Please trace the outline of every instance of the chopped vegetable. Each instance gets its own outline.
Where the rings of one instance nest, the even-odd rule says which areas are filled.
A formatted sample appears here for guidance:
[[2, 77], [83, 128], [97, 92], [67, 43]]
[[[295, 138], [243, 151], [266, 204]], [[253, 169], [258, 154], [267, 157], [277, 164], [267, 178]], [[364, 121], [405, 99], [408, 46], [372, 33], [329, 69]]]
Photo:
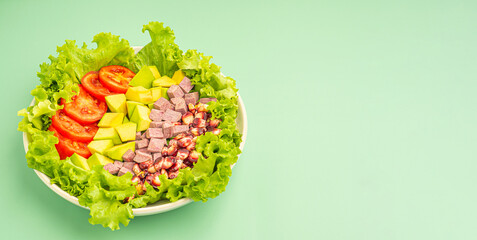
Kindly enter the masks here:
[[97, 71], [92, 71], [88, 73], [80, 80], [82, 85], [88, 93], [100, 100], [105, 102], [105, 97], [115, 94], [115, 93], [104, 87], [99, 80], [99, 75]]
[[111, 91], [119, 93], [126, 93], [129, 87], [129, 83], [135, 75], [135, 73], [125, 67], [116, 65], [112, 65], [110, 66], [106, 66], [101, 68], [99, 72], [99, 78], [101, 83], [107, 88]]
[[79, 93], [71, 98], [73, 100], [70, 102], [66, 102], [63, 98], [61, 101], [64, 106], [64, 110], [67, 115], [78, 122], [82, 124], [88, 124], [95, 123], [103, 117], [107, 110], [107, 106], [105, 102], [97, 99], [88, 94], [80, 84], [79, 86]]

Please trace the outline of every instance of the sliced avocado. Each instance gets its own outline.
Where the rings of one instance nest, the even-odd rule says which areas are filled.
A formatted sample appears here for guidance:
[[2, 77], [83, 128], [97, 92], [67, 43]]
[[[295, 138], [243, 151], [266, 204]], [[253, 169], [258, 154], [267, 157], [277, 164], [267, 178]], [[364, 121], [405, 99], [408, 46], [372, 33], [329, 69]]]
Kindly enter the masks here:
[[134, 87], [139, 86], [141, 86], [147, 89], [151, 88], [152, 86], [152, 82], [156, 79], [160, 78], [161, 77], [158, 70], [156, 66], [143, 66], [140, 70], [133, 78], [129, 83], [129, 85]]
[[172, 78], [172, 81], [176, 82], [175, 83], [175, 85], [177, 85], [184, 79], [185, 75], [185, 73], [183, 71], [179, 70], [177, 70], [174, 74]]
[[131, 150], [134, 152], [135, 150], [135, 142], [128, 142], [123, 144], [117, 145], [107, 150], [106, 151], [106, 155], [114, 160], [123, 161], [122, 157], [126, 151], [130, 149]]
[[137, 131], [143, 131], [150, 127], [149, 126], [151, 122], [151, 119], [149, 118], [150, 112], [151, 111], [148, 107], [141, 105], [137, 105], [130, 119], [131, 122], [133, 122], [137, 123]]
[[132, 141], [135, 140], [136, 134], [137, 124], [132, 122], [127, 122], [129, 123], [124, 123], [121, 125], [115, 127], [116, 130], [120, 137], [122, 142]]
[[114, 95], [106, 96], [105, 99], [109, 109], [110, 109], [111, 112], [128, 114], [127, 113], [126, 102], [126, 96], [123, 94], [116, 94]]
[[176, 84], [170, 77], [166, 76], [162, 76], [162, 77], [153, 81], [152, 86], [155, 87], [169, 87]]
[[119, 136], [114, 128], [99, 128], [97, 132], [94, 137], [94, 140], [104, 140], [111, 139], [115, 145], [120, 144], [122, 143]]
[[79, 167], [84, 169], [85, 170], [89, 171], [90, 169], [89, 165], [88, 164], [87, 159], [75, 153], [70, 157], [72, 163]]
[[145, 104], [147, 104], [153, 102], [153, 98], [150, 90], [145, 88], [141, 86], [137, 86], [139, 87], [129, 87], [126, 93], [126, 96], [127, 100], [138, 102]]
[[123, 124], [126, 123], [130, 122], [128, 118], [129, 117], [124, 117]]
[[152, 88], [150, 89], [152, 96], [152, 101], [154, 102], [158, 100], [162, 95], [162, 87], [154, 87], [156, 88]]
[[152, 110], [154, 107], [154, 103], [149, 103], [151, 104], [148, 104], [149, 109]]
[[169, 96], [168, 98], [167, 90], [170, 88], [164, 88], [163, 86], [161, 96], [168, 100], [170, 100]]
[[139, 94], [139, 102], [146, 104], [152, 103], [156, 101], [153, 101], [153, 97], [151, 91], [147, 91], [149, 92]]
[[99, 153], [95, 153], [89, 157], [87, 161], [88, 164], [90, 168], [92, 168], [97, 165], [103, 165], [103, 166], [109, 163], [113, 163], [115, 162], [111, 159]]
[[124, 113], [105, 113], [101, 120], [99, 121], [98, 126], [99, 127], [114, 127], [122, 124], [124, 116]]
[[134, 110], [135, 110], [136, 106], [139, 105], [145, 105], [139, 102], [133, 101], [127, 101], [126, 103], [127, 107], [129, 120], [130, 120]]
[[149, 69], [150, 67], [152, 74], [153, 72], [154, 79], [157, 79], [161, 77], [160, 73], [157, 68], [156, 66], [149, 66]]
[[104, 154], [106, 150], [114, 146], [113, 141], [110, 139], [106, 140], [95, 140], [90, 142], [87, 146], [91, 153], [97, 153]]

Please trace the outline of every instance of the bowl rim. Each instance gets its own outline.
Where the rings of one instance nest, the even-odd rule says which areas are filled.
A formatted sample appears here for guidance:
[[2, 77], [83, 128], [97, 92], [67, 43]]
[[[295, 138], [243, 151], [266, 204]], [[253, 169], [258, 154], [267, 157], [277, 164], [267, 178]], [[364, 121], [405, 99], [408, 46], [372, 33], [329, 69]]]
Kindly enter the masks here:
[[[177, 201], [173, 202], [163, 200], [153, 203], [157, 205], [148, 205], [142, 208], [133, 208], [132, 211], [134, 216], [145, 216], [164, 212], [172, 210], [183, 206], [192, 202], [193, 200], [189, 198], [182, 198]], [[43, 173], [35, 169], [33, 169], [36, 174], [40, 179], [43, 183], [56, 193], [66, 200], [74, 204], [75, 205], [85, 209], [89, 209], [90, 208], [80, 205], [77, 197], [72, 196], [63, 190], [55, 184], [51, 184], [49, 177]], [[247, 136], [248, 127], [248, 123], [246, 111], [245, 106], [241, 97], [237, 91], [238, 103], [238, 116], [241, 116], [242, 130], [242, 141], [239, 147], [242, 152], [243, 150]], [[23, 141], [25, 153], [29, 152], [28, 151], [29, 140], [26, 132], [23, 132]], [[143, 47], [134, 46], [132, 47], [136, 53]], [[35, 99], [33, 99], [30, 106], [34, 105]], [[230, 167], [232, 168], [236, 165], [234, 164]], [[241, 153], [237, 156], [240, 157]]]

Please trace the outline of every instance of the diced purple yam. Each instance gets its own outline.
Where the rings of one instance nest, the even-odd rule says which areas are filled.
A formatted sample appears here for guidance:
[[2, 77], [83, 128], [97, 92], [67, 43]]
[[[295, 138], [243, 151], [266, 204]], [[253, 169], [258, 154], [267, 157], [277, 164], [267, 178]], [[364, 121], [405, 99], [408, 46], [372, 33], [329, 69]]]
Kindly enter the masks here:
[[109, 163], [103, 166], [103, 168], [111, 174], [116, 175], [120, 169], [120, 168], [113, 164], [113, 163]]
[[175, 111], [182, 113], [180, 114], [185, 114], [188, 110], [187, 106], [186, 106], [185, 102], [180, 102], [182, 103], [177, 103], [179, 104], [175, 105]]
[[189, 131], [189, 125], [178, 125], [173, 127], [173, 136], [177, 136], [178, 134], [183, 133]]
[[160, 97], [153, 105], [154, 109], [162, 110], [173, 109], [174, 107], [168, 100], [163, 97]]
[[150, 141], [149, 145], [147, 149], [149, 151], [153, 153], [161, 152], [166, 142], [164, 139], [152, 138]]
[[184, 92], [183, 92], [182, 88], [177, 85], [172, 85], [167, 91], [167, 93], [170, 99], [175, 98], [180, 98], [184, 96]]
[[150, 153], [146, 153], [141, 151], [136, 151], [136, 155], [134, 159], [135, 162], [140, 163], [147, 161], [152, 160], [152, 155]]
[[164, 138], [171, 138], [173, 135], [173, 129], [174, 125], [169, 123], [165, 123], [163, 127], [163, 130]]
[[146, 130], [146, 137], [149, 138], [164, 138], [163, 132], [162, 128], [150, 128]]
[[162, 121], [165, 110], [162, 110], [152, 109], [150, 113], [149, 118], [153, 121]]
[[121, 161], [115, 161], [113, 164], [119, 168], [123, 167], [123, 162]]
[[132, 170], [133, 166], [137, 163], [133, 162], [124, 162], [123, 167], [127, 168], [128, 169]]
[[169, 127], [171, 128], [165, 128], [163, 129], [164, 133], [164, 138], [172, 138], [173, 136], [173, 127]]
[[118, 176], [121, 176], [127, 173], [127, 172], [131, 172], [131, 173], [134, 177], [134, 174], [131, 169], [125, 168], [127, 167], [121, 167], [123, 168], [119, 169]]
[[147, 150], [147, 146], [146, 148], [136, 149], [136, 155], [138, 151], [139, 152], [140, 152], [148, 154], [151, 153]]
[[162, 156], [161, 152], [157, 152], [159, 153], [153, 153], [153, 161], [156, 162], [161, 158], [162, 158]]
[[181, 88], [185, 93], [189, 93], [192, 88], [194, 87], [191, 83], [190, 79], [186, 77], [184, 77], [182, 81], [181, 81], [179, 85]]
[[122, 157], [125, 162], [132, 162], [135, 156], [135, 153], [130, 149], [128, 149], [124, 154]]
[[151, 122], [149, 127], [152, 128], [162, 128], [164, 123], [165, 122], [160, 121], [162, 122], [152, 121], [154, 122]]
[[172, 98], [170, 101], [175, 105], [176, 105], [182, 102], [183, 103], [185, 103], [185, 99], [183, 98]]
[[218, 100], [215, 98], [201, 98], [199, 101], [200, 103], [207, 104], [207, 103], [212, 101], [216, 102]]
[[163, 119], [163, 120], [173, 122], [177, 122], [181, 119], [182, 115], [180, 112], [177, 112], [173, 110], [169, 109], [167, 109], [164, 114]]
[[199, 93], [197, 92], [193, 92], [191, 93], [185, 94], [185, 97], [184, 97], [186, 105], [189, 105], [187, 104], [192, 103], [194, 105], [198, 102], [199, 98]]
[[148, 146], [149, 142], [149, 141], [146, 137], [145, 139], [137, 140], [136, 141], [136, 149], [144, 148]]

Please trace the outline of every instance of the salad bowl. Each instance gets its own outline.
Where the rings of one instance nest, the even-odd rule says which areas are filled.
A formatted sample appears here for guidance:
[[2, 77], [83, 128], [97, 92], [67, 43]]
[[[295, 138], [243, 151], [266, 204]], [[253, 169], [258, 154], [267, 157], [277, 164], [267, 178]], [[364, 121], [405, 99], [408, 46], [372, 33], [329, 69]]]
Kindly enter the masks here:
[[[172, 210], [181, 207], [193, 201], [189, 198], [183, 198], [173, 202], [163, 200], [153, 203], [141, 208], [134, 208], [132, 209], [134, 216], [145, 216], [164, 212]], [[239, 94], [237, 92], [238, 102], [238, 111], [236, 121], [237, 126], [238, 130], [242, 136], [242, 141], [239, 148], [242, 152], [244, 146], [247, 135], [247, 117], [245, 107], [243, 102]], [[72, 196], [55, 184], [51, 184], [49, 177], [43, 173], [37, 170], [34, 170], [37, 175], [40, 179], [46, 185], [57, 194], [68, 201], [76, 205], [85, 209], [90, 209], [81, 205], [80, 205], [77, 197]], [[28, 134], [24, 132], [23, 135], [23, 141], [25, 152], [28, 152], [28, 147], [30, 140]], [[136, 54], [143, 48], [141, 47], [133, 47]], [[30, 106], [34, 106], [34, 99], [30, 105]], [[231, 166], [232, 168], [235, 164]]]

